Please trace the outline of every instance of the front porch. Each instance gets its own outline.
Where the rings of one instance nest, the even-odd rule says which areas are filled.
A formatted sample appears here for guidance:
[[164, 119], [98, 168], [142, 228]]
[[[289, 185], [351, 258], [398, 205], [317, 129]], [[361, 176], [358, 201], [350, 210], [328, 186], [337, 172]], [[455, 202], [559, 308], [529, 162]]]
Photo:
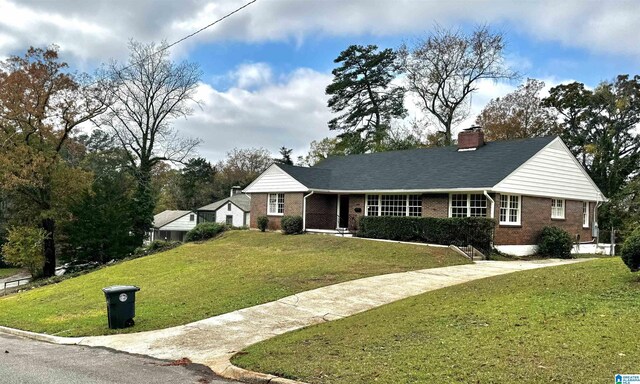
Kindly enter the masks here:
[[355, 232], [357, 228], [358, 217], [364, 214], [364, 195], [324, 194], [314, 193], [305, 197], [303, 213], [304, 223], [304, 228], [307, 232], [318, 233], [337, 234], [342, 235]]

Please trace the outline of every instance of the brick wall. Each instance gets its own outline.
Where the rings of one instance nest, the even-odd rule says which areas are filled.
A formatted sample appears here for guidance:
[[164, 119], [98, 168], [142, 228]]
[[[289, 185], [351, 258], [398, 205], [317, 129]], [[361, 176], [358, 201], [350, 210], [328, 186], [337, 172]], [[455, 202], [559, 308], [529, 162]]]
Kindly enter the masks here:
[[[546, 226], [555, 226], [565, 229], [574, 239], [578, 233], [581, 241], [589, 241], [592, 239], [591, 232], [591, 223], [594, 217], [594, 213], [595, 203], [590, 203], [590, 228], [583, 228], [583, 210], [582, 201], [565, 200], [565, 219], [551, 219], [551, 198], [547, 198], [526, 196], [521, 196], [521, 226], [513, 226], [497, 225], [495, 233], [494, 242], [497, 245], [531, 245], [536, 244], [539, 235], [542, 229]], [[494, 198], [496, 202], [495, 218], [499, 221], [500, 196], [496, 195]]]
[[[251, 205], [250, 228], [257, 228], [257, 217], [266, 215], [269, 219], [268, 229], [273, 230], [279, 230], [280, 226], [281, 216], [267, 215], [267, 205], [268, 193], [253, 193], [251, 196]], [[303, 199], [304, 195], [303, 193], [285, 193], [284, 206], [284, 215], [297, 215], [301, 216], [302, 214]]]
[[[350, 217], [349, 224], [349, 230], [358, 230], [358, 221], [360, 217], [364, 216], [365, 212], [365, 194], [356, 194], [354, 195], [350, 195], [349, 200], [349, 213]], [[361, 212], [356, 212], [358, 210]], [[353, 219], [350, 218], [353, 217]]]
[[422, 194], [422, 216], [424, 217], [447, 218], [448, 216], [449, 194]]

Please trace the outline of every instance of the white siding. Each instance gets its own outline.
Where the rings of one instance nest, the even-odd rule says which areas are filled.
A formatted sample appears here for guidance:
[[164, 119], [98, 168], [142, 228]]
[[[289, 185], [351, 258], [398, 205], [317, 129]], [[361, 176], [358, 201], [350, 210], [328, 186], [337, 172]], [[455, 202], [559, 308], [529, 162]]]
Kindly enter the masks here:
[[[195, 213], [192, 212], [173, 221], [160, 228], [159, 230], [164, 231], [189, 231], [195, 227], [196, 223]], [[190, 216], [194, 214], [194, 220], [190, 222]]]
[[282, 192], [304, 192], [309, 189], [296, 180], [277, 166], [278, 165], [273, 164], [266, 170], [242, 192], [247, 193]]
[[[235, 205], [231, 203], [231, 210], [230, 212], [226, 203], [216, 211], [216, 221], [219, 223], [226, 224], [226, 216], [229, 215], [233, 216], [233, 226], [240, 227], [245, 226], [244, 220], [245, 212], [240, 209]], [[247, 221], [246, 225], [248, 225]]]
[[601, 201], [605, 198], [568, 149], [560, 139], [556, 139], [495, 186], [493, 190], [497, 192], [510, 193], [537, 196], [555, 197], [576, 200]]

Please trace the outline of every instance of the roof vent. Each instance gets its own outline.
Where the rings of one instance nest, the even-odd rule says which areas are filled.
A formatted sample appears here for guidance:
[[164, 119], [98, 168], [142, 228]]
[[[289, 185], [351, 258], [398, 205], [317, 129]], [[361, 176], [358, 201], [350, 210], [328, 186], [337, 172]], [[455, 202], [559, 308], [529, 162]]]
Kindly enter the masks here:
[[458, 135], [458, 139], [457, 143], [458, 147], [458, 151], [469, 151], [477, 149], [485, 144], [484, 137], [484, 133], [481, 126], [472, 126], [461, 131]]

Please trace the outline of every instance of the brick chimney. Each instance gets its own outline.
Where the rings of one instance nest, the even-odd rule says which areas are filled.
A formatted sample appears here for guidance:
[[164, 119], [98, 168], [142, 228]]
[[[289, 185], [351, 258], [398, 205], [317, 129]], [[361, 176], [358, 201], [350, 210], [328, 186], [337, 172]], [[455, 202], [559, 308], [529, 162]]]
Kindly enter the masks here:
[[484, 138], [484, 134], [482, 128], [478, 126], [475, 126], [465, 129], [458, 134], [458, 141], [457, 143], [459, 151], [468, 150], [474, 150], [484, 145], [485, 143]]
[[242, 188], [239, 186], [233, 186], [231, 189], [230, 193], [230, 197], [232, 197], [237, 194], [241, 193]]

